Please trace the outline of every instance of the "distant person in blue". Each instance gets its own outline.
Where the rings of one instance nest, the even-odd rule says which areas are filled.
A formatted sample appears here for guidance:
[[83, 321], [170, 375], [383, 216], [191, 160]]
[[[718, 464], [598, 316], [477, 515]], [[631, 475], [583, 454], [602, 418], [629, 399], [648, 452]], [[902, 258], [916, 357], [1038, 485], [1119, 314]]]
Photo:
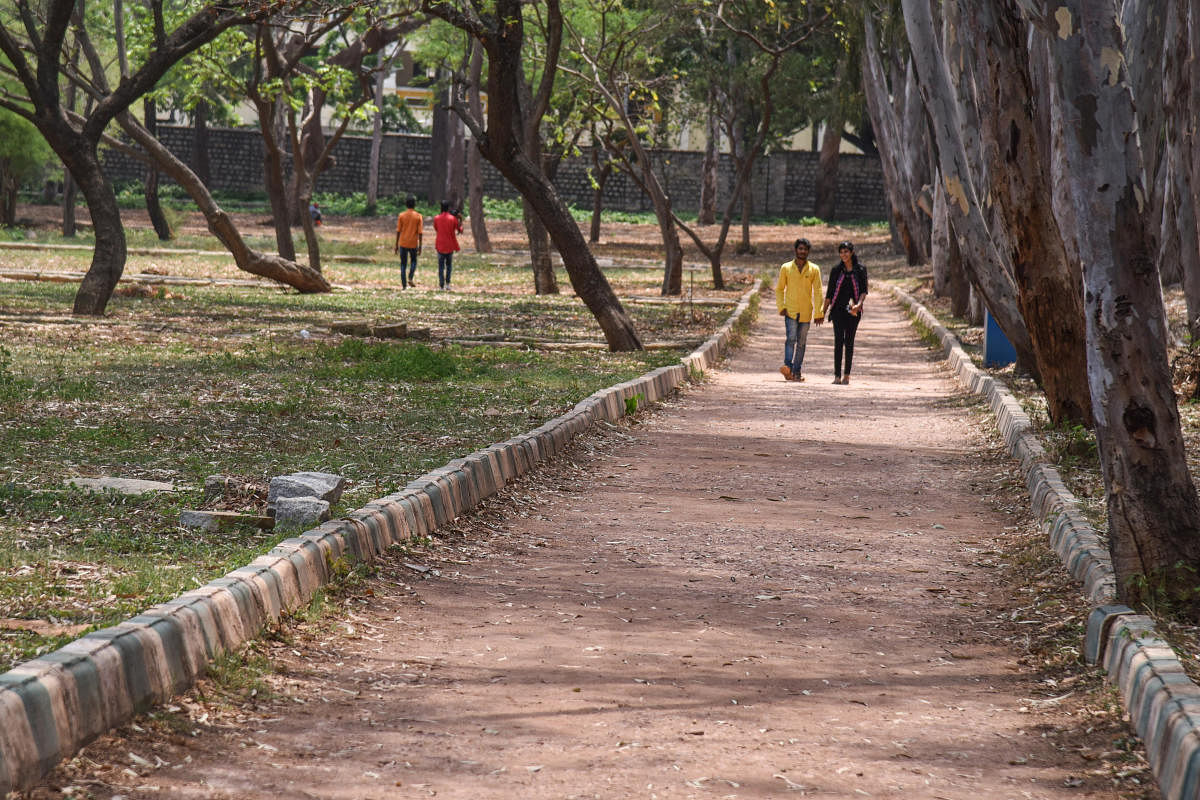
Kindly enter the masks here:
[[832, 383], [845, 385], [849, 383], [856, 332], [862, 317], [864, 303], [868, 292], [867, 273], [855, 254], [853, 244], [847, 240], [837, 246], [841, 263], [834, 267], [830, 275], [822, 312], [828, 314], [834, 329], [834, 344], [835, 376]]
[[322, 226], [322, 214], [319, 205], [316, 201], [310, 202], [309, 211], [314, 226]]

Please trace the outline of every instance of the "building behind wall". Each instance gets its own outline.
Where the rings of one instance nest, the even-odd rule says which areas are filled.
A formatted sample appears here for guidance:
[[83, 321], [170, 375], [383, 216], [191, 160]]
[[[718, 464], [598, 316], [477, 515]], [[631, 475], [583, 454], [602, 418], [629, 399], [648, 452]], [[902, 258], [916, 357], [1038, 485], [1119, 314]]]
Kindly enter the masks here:
[[[753, 215], [760, 217], [797, 218], [813, 214], [815, 180], [819, 153], [808, 151], [779, 151], [758, 159], [753, 180]], [[209, 129], [209, 148], [214, 190], [264, 192], [262, 139], [258, 131], [250, 129]], [[877, 157], [843, 154], [839, 163], [837, 220], [886, 220], [887, 210], [881, 166]], [[430, 165], [430, 137], [421, 135], [388, 134], [384, 136], [379, 179], [379, 196], [425, 195]], [[335, 166], [319, 175], [317, 191], [347, 194], [366, 190], [371, 138], [346, 136], [335, 146]], [[666, 187], [677, 210], [691, 213], [697, 209], [703, 153], [687, 151], [653, 151]], [[591, 208], [593, 192], [588, 173], [590, 159], [585, 155], [569, 158], [559, 167], [555, 184], [562, 198], [574, 206]], [[604, 209], [626, 211], [653, 211], [652, 204], [635, 182], [618, 172], [605, 184]], [[103, 158], [111, 180], [142, 180], [145, 167], [133, 158], [109, 149]], [[191, 152], [193, 128], [162, 125], [158, 136], [171, 151], [187, 161]], [[499, 198], [515, 198], [518, 194], [496, 170], [485, 162], [485, 194]], [[720, 172], [722, 195], [717, 198], [721, 209], [733, 182], [733, 167], [723, 155]]]

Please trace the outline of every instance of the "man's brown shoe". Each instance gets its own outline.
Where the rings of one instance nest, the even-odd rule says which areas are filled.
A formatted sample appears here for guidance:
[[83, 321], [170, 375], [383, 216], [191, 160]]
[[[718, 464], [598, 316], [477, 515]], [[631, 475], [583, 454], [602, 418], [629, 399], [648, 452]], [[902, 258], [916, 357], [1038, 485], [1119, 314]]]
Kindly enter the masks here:
[[784, 365], [779, 368], [780, 372], [786, 380], [790, 381], [794, 379], [791, 369], [788, 365]]

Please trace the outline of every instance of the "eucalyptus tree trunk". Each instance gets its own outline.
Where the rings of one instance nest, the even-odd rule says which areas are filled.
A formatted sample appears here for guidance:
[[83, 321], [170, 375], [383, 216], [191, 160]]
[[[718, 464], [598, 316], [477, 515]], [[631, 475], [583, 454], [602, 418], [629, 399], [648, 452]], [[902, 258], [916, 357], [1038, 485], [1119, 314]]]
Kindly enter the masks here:
[[[1194, 148], [1200, 145], [1195, 125], [1183, 127], [1183, 145], [1180, 150], [1189, 156], [1181, 160], [1179, 180], [1185, 181], [1179, 192], [1181, 203], [1185, 197], [1189, 200], [1192, 211], [1192, 224], [1196, 225], [1195, 214], [1200, 211], [1200, 160]], [[1196, 264], [1195, 253], [1189, 252], [1183, 264], [1183, 285], [1187, 300], [1188, 328], [1194, 340], [1200, 341], [1200, 264]], [[1186, 62], [1186, 81], [1187, 91], [1182, 103], [1186, 109], [1200, 109], [1200, 59], [1193, 57]], [[1195, 2], [1189, 2], [1186, 30], [1188, 50], [1192, 53], [1200, 53], [1200, 10]]]
[[[1166, 322], [1148, 215], [1134, 101], [1122, 48], [1122, 35], [1114, 4], [1092, 0], [1055, 0], [1053, 4], [1029, 0], [1036, 20], [1050, 44], [1056, 89], [1067, 124], [1063, 140], [1070, 195], [1079, 211], [1077, 238], [1083, 265], [1088, 346], [1088, 377], [1095, 409], [1096, 433], [1107, 498], [1110, 546], [1120, 599], [1128, 603], [1167, 601], [1195, 618], [1200, 609], [1195, 587], [1200, 558], [1200, 501], [1190, 475], [1166, 350]], [[1071, 28], [1061, 37], [1063, 18], [1071, 19]]]
[[930, 137], [914, 65], [911, 59], [905, 64], [904, 87], [905, 97], [900, 119], [904, 161], [908, 180], [907, 191], [909, 199], [911, 240], [907, 253], [909, 264], [914, 266], [925, 263], [928, 257], [930, 231], [929, 216], [920, 212], [917, 200], [923, 188], [931, 179], [931, 150], [928, 145]]
[[821, 220], [831, 221], [835, 218], [840, 148], [842, 137], [843, 121], [840, 114], [835, 119], [827, 120], [821, 142], [815, 187], [814, 215]]
[[868, 110], [874, 129], [877, 148], [879, 152], [892, 223], [910, 264], [921, 263], [923, 256], [920, 241], [922, 226], [908, 190], [914, 183], [904, 154], [905, 150], [899, 116], [891, 98], [903, 94], [902, 87], [888, 87], [875, 36], [874, 25], [869, 16], [865, 19], [866, 35], [863, 58], [863, 88]]
[[[469, 206], [469, 219], [476, 253], [489, 253], [493, 251], [487, 228], [484, 207], [484, 186], [482, 160], [475, 137], [472, 137], [468, 146], [467, 161], [467, 175]], [[482, 65], [483, 51], [478, 41], [473, 41], [470, 63], [470, 73], [467, 90], [467, 99], [471, 114], [477, 120], [483, 119], [482, 101], [480, 87], [482, 75]]]
[[[939, 189], [947, 193], [952, 230], [957, 237], [969, 278], [1016, 351], [1018, 363], [1036, 368], [1037, 362], [1031, 338], [1017, 304], [1018, 289], [990, 235], [967, 156], [968, 148], [962, 137], [971, 133], [970, 127], [961, 124], [954, 92], [934, 29], [928, 3], [923, 0], [904, 0], [904, 15], [921, 91], [937, 146], [942, 184]], [[866, 47], [869, 53], [874, 53], [874, 25], [868, 16], [866, 22], [868, 36]], [[878, 58], [870, 58], [867, 66], [873, 72], [878, 71]]]
[[951, 314], [965, 319], [970, 314], [970, 284], [966, 277], [958, 244], [950, 224], [945, 191], [941, 188], [939, 176], [935, 174], [935, 184], [933, 194], [933, 213], [931, 219], [931, 255], [934, 283], [934, 292], [936, 296], [949, 298], [951, 302]]
[[383, 66], [376, 71], [373, 82], [374, 107], [372, 113], [372, 133], [369, 157], [366, 193], [366, 210], [369, 215], [374, 215], [378, 202], [380, 165], [383, 139], [383, 125], [384, 83], [393, 59], [388, 58]]
[[1031, 55], [1024, 44], [1030, 31], [1015, 2], [1008, 0], [976, 0], [969, 2], [945, 3], [946, 25], [952, 29], [946, 40], [961, 44], [946, 49], [946, 61], [959, 62], [974, 59], [975, 96], [994, 218], [1005, 234], [997, 244], [1005, 261], [1010, 264], [1018, 288], [1017, 303], [1028, 330], [1035, 355], [1040, 385], [1046, 395], [1048, 415], [1055, 424], [1091, 424], [1091, 401], [1087, 388], [1082, 283], [1079, 264], [1069, 262], [1053, 209], [1048, 162], [1039, 143], [1049, 134], [1040, 128], [1028, 110], [1037, 106], [1030, 69]]
[[710, 86], [707, 93], [705, 131], [705, 147], [701, 170], [701, 181], [697, 224], [701, 226], [714, 224], [716, 220], [716, 210], [718, 187], [719, 161], [720, 123], [715, 111], [717, 101], [715, 87]]

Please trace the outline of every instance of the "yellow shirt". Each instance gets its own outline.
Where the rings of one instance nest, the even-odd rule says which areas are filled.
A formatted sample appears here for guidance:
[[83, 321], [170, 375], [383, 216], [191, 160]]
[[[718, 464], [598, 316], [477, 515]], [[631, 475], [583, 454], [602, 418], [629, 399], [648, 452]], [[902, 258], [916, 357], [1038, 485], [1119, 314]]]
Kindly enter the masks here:
[[823, 302], [822, 277], [820, 267], [809, 260], [803, 268], [798, 267], [794, 259], [781, 266], [776, 288], [777, 311], [787, 310], [787, 315], [801, 322], [810, 322], [816, 319], [824, 319], [820, 314]]

